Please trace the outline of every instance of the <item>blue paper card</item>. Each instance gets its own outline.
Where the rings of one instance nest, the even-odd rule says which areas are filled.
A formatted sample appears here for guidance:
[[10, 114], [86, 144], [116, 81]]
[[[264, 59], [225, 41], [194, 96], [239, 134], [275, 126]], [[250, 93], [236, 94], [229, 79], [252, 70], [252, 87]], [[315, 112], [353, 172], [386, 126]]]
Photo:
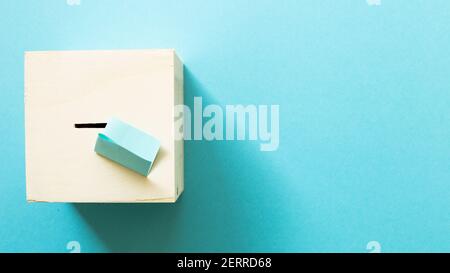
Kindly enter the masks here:
[[98, 134], [98, 136], [95, 147], [95, 152], [128, 168], [144, 176], [148, 176], [149, 172], [159, 150], [160, 144], [158, 140], [152, 136], [116, 118], [112, 118], [107, 123], [107, 125], [103, 132]]

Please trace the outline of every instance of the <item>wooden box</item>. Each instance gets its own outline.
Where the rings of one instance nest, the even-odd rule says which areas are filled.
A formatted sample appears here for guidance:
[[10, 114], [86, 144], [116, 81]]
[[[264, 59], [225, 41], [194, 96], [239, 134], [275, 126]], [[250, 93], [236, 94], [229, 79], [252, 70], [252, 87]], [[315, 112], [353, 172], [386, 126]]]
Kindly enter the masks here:
[[[175, 202], [184, 189], [183, 172], [183, 141], [175, 138], [174, 113], [174, 105], [183, 104], [183, 65], [174, 50], [158, 50], [43, 51], [25, 53], [25, 100], [26, 178], [27, 200], [31, 202], [92, 202], [96, 203], [113, 202]], [[119, 118], [150, 134], [159, 140], [161, 146], [151, 170], [147, 177], [138, 174], [106, 158], [97, 155], [94, 151], [97, 136], [102, 128], [75, 128], [75, 123], [98, 123], [105, 122], [112, 117]]]

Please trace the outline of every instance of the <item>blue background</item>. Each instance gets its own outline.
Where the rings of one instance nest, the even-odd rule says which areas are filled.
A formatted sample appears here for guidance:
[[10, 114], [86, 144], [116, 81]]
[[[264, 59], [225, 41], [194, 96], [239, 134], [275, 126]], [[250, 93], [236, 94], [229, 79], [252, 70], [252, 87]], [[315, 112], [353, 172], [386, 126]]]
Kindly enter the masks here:
[[[26, 1], [0, 1], [0, 153], [0, 252], [67, 252], [66, 243], [73, 240], [79, 241], [83, 252], [173, 251], [332, 252], [368, 252], [366, 246], [369, 241], [378, 241], [384, 252], [450, 251], [450, 2], [446, 0], [381, 0], [381, 6], [369, 6], [365, 0], [217, 1], [204, 0], [170, 1], [81, 0], [81, 6], [70, 6], [64, 0]], [[25, 50], [124, 49], [129, 48], [175, 48], [185, 64], [185, 101], [192, 106], [194, 96], [202, 96], [204, 103], [229, 104], [280, 104], [280, 146], [277, 152], [260, 152], [258, 141], [217, 142], [189, 141], [185, 143], [185, 192], [177, 204], [128, 204], [118, 205], [26, 204], [25, 197], [23, 71], [23, 55]]]

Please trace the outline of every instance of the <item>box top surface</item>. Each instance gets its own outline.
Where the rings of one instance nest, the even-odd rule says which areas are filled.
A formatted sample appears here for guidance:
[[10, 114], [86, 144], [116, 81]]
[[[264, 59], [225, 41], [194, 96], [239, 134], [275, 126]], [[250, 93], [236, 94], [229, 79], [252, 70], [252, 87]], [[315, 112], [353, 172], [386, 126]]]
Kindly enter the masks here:
[[[27, 52], [25, 56], [25, 111], [27, 199], [37, 201], [85, 202], [127, 202], [153, 200], [168, 200], [175, 196], [174, 167], [176, 158], [174, 154], [173, 110], [174, 100], [174, 50], [113, 50], [95, 51], [49, 51]], [[143, 177], [107, 159], [96, 155], [94, 148], [97, 136], [101, 129], [76, 129], [74, 123], [106, 122], [112, 117], [117, 117], [152, 135], [159, 140], [161, 145], [158, 157], [148, 177]]]

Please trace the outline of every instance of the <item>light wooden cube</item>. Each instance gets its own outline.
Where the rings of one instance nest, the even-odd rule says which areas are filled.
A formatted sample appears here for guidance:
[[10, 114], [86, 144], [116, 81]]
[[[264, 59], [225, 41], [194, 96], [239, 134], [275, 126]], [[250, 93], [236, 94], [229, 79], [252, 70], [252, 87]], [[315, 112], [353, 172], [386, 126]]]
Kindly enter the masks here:
[[[175, 202], [184, 189], [183, 160], [183, 141], [176, 139], [174, 121], [174, 105], [183, 104], [183, 65], [173, 50], [103, 50], [101, 51], [42, 51], [25, 53], [25, 108], [27, 200], [31, 202], [87, 202], [91, 203], [118, 202]], [[149, 175], [145, 177], [95, 153], [94, 148], [98, 134], [103, 129], [87, 128], [75, 128], [74, 123], [99, 123], [106, 122], [112, 117], [119, 118], [152, 135], [160, 141], [160, 149]]]

